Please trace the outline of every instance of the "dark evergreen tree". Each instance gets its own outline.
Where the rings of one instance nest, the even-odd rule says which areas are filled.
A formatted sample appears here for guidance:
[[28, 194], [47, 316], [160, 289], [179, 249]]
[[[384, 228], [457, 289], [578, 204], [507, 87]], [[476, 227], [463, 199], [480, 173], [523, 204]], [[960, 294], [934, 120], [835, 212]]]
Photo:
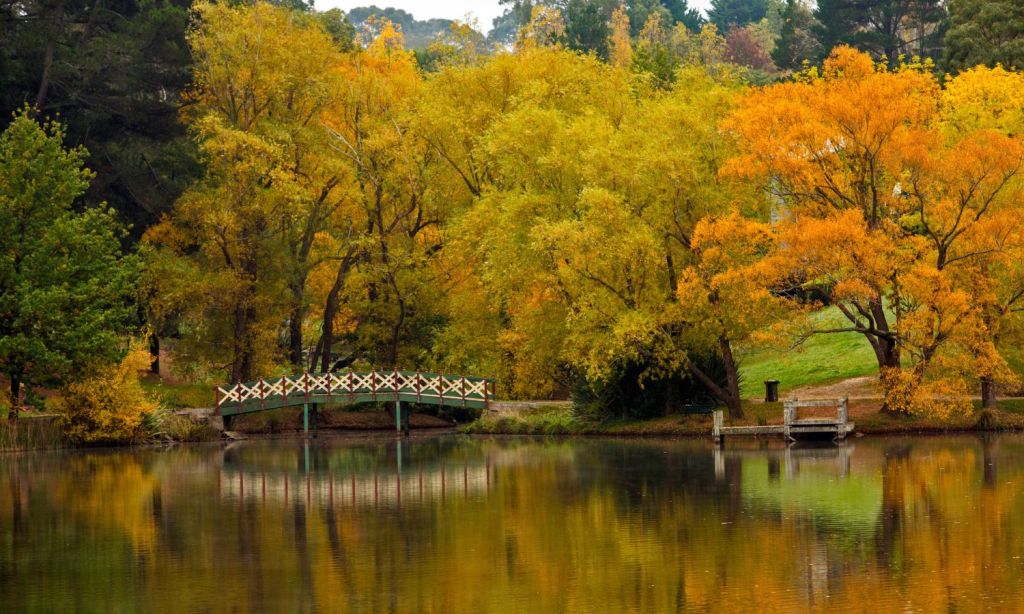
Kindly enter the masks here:
[[946, 12], [941, 0], [818, 0], [814, 15], [819, 23], [816, 30], [823, 55], [827, 54], [837, 45], [846, 44], [867, 52], [878, 58], [886, 57], [890, 64], [895, 64], [900, 56], [918, 56], [939, 59], [942, 54], [942, 45], [946, 24]]
[[[409, 12], [391, 7], [382, 8], [372, 5], [351, 9], [347, 14], [347, 20], [358, 30], [365, 30], [371, 17], [382, 18], [386, 19], [398, 26], [403, 34], [406, 47], [412, 49], [420, 49], [426, 47], [437, 38], [449, 32], [453, 21], [449, 19], [438, 19], [418, 20]], [[364, 32], [365, 36], [374, 37], [375, 31]]]
[[667, 9], [672, 18], [675, 23], [682, 23], [688, 28], [693, 31], [698, 31], [704, 23], [704, 19], [699, 10], [689, 6], [686, 0], [661, 0], [661, 4]]
[[811, 61], [820, 57], [820, 43], [814, 35], [814, 28], [818, 25], [810, 9], [802, 0], [787, 0], [786, 4], [781, 16], [782, 20], [780, 35], [776, 42], [775, 48], [772, 53], [772, 58], [778, 68], [785, 70], [796, 70], [802, 67], [804, 61]]
[[566, 39], [570, 48], [584, 52], [595, 52], [601, 59], [607, 59], [607, 46], [610, 32], [609, 25], [612, 13], [618, 4], [615, 0], [567, 0], [562, 9], [562, 13], [566, 28]]
[[66, 127], [69, 144], [86, 146], [90, 154], [87, 164], [97, 173], [85, 200], [91, 203], [106, 201], [139, 231], [163, 214], [196, 172], [193, 150], [177, 117], [182, 103], [180, 94], [189, 83], [191, 60], [185, 41], [190, 0], [111, 0], [102, 3], [83, 0], [30, 0], [26, 2], [0, 3], [0, 66], [0, 113], [5, 117], [26, 103], [32, 106], [39, 117], [59, 114]]
[[758, 22], [766, 16], [768, 8], [767, 0], [712, 0], [708, 15], [709, 20], [718, 28], [719, 32], [724, 33], [734, 26], [743, 26], [750, 23]]
[[998, 63], [1008, 67], [1024, 68], [1024, 4], [1019, 0], [951, 0], [949, 4], [949, 28], [945, 39], [947, 64], [950, 69], [961, 70], [981, 64], [992, 66]]

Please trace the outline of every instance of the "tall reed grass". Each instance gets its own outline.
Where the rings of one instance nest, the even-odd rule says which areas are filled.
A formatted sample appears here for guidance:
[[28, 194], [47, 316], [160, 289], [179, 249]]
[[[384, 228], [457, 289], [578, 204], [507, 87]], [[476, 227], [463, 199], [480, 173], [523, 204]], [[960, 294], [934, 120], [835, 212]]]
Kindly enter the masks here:
[[0, 420], [0, 452], [23, 451], [61, 448], [66, 447], [66, 443], [56, 416], [43, 416], [41, 417], [23, 417], [13, 422], [6, 420]]

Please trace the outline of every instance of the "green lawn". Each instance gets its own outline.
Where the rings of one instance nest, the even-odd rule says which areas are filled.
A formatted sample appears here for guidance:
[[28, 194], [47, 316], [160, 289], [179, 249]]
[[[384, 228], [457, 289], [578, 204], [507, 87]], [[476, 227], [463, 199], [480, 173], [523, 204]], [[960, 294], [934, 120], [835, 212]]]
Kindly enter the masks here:
[[[876, 359], [866, 339], [857, 333], [815, 334], [796, 349], [789, 350], [774, 348], [762, 349], [740, 356], [741, 392], [744, 398], [758, 398], [764, 395], [764, 380], [779, 379], [781, 393], [796, 387], [814, 384], [826, 384], [853, 377], [877, 374]], [[815, 325], [819, 327], [841, 327], [849, 324], [836, 308], [827, 308], [812, 315]]]

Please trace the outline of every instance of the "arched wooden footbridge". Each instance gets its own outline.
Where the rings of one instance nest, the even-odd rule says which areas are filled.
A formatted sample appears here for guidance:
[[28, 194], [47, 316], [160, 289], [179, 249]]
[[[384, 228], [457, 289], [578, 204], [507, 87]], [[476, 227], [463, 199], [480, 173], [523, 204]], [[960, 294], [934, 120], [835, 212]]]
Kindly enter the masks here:
[[402, 402], [409, 403], [471, 408], [487, 408], [494, 395], [494, 380], [487, 378], [394, 370], [363, 372], [351, 370], [321, 374], [305, 373], [297, 375], [216, 387], [216, 411], [223, 418], [225, 430], [229, 429], [234, 416], [286, 407], [303, 407], [304, 429], [308, 434], [312, 422], [312, 429], [316, 429], [316, 408], [321, 404], [394, 402], [396, 429], [408, 431], [408, 411], [404, 417], [401, 410]]

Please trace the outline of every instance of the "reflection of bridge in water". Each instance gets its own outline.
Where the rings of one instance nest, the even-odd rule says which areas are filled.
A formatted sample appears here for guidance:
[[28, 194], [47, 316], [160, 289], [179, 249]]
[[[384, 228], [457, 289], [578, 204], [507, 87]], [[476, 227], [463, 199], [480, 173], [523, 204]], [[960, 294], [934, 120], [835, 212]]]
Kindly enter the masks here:
[[278, 470], [250, 470], [225, 466], [218, 473], [217, 489], [219, 498], [242, 501], [273, 502], [359, 507], [397, 507], [450, 500], [488, 493], [496, 476], [489, 461], [481, 463], [406, 464], [404, 469], [400, 462], [391, 470], [336, 472], [293, 472]]

